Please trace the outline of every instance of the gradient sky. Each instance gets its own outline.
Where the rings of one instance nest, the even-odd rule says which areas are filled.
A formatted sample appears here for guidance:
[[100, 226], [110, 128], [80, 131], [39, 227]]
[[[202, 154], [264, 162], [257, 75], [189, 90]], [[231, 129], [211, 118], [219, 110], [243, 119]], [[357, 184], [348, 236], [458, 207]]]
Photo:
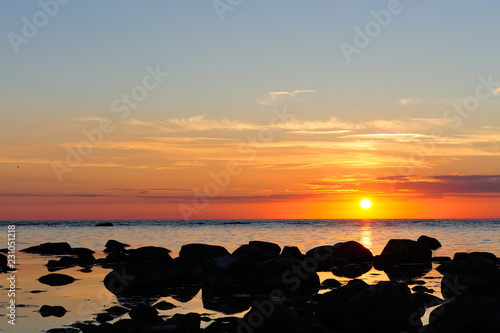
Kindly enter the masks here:
[[[0, 1], [0, 219], [335, 218], [500, 218], [500, 45], [498, 41], [500, 3], [463, 1], [309, 1], [149, 1], [40, 1]], [[358, 203], [366, 197], [374, 203], [370, 210], [362, 210]], [[95, 143], [85, 147], [86, 133], [94, 133]], [[138, 100], [124, 101], [134, 92]], [[149, 72], [162, 72], [155, 80]], [[345, 57], [346, 44], [353, 53]]]

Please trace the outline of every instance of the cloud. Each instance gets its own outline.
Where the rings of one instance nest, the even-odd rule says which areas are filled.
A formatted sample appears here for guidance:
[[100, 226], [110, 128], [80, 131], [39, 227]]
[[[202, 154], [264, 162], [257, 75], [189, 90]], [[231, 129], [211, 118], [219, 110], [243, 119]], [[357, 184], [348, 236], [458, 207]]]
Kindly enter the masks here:
[[500, 87], [498, 87], [498, 88], [494, 90], [493, 95], [494, 96], [500, 95]]
[[315, 91], [313, 90], [296, 90], [291, 92], [283, 91], [273, 92], [269, 92], [267, 98], [263, 100], [257, 100], [256, 102], [261, 105], [270, 105], [275, 104], [281, 101], [286, 98], [296, 99], [298, 94], [305, 93], [311, 93]]

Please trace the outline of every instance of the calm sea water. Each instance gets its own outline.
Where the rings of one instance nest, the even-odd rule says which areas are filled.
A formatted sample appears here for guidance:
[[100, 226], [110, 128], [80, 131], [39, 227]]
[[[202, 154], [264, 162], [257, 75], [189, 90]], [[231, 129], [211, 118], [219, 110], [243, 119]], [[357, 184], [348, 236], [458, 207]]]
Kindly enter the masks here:
[[[316, 246], [332, 244], [343, 241], [354, 240], [363, 244], [375, 254], [379, 254], [389, 239], [394, 238], [417, 239], [421, 234], [437, 238], [444, 247], [434, 252], [434, 256], [452, 256], [456, 252], [488, 251], [500, 256], [500, 219], [452, 220], [410, 220], [210, 220], [188, 221], [156, 220], [134, 221], [113, 221], [114, 227], [95, 227], [96, 221], [0, 221], [1, 248], [5, 248], [7, 241], [7, 225], [16, 225], [17, 250], [46, 242], [67, 242], [74, 247], [88, 247], [96, 252], [95, 257], [105, 257], [102, 251], [107, 240], [113, 239], [130, 244], [132, 248], [143, 246], [161, 246], [170, 249], [175, 258], [182, 245], [190, 243], [202, 243], [222, 245], [231, 251], [251, 240], [273, 241], [281, 246], [294, 245], [304, 252]], [[104, 288], [102, 281], [109, 270], [95, 267], [91, 273], [84, 273], [75, 268], [58, 271], [75, 277], [77, 281], [67, 286], [51, 287], [41, 284], [36, 279], [48, 273], [45, 264], [52, 257], [21, 253], [17, 253], [18, 268], [16, 289], [17, 318], [15, 327], [7, 324], [6, 307], [8, 303], [6, 274], [0, 275], [0, 330], [8, 332], [38, 332], [52, 328], [64, 327], [77, 321], [93, 320], [96, 314], [113, 305], [119, 304], [118, 299]], [[181, 313], [195, 312], [202, 313], [213, 319], [225, 315], [204, 309], [200, 293], [188, 303], [182, 303], [169, 297], [161, 299], [176, 304], [178, 308], [160, 313], [165, 316]], [[69, 312], [62, 318], [50, 317], [42, 318], [37, 309], [43, 304], [64, 306]], [[373, 269], [360, 277], [370, 284], [389, 279], [384, 273]], [[439, 283], [441, 275], [434, 270], [424, 277], [427, 281], [427, 286], [436, 290], [434, 294], [440, 297]], [[320, 279], [335, 278], [346, 283], [349, 279], [336, 277], [331, 272], [320, 273]]]

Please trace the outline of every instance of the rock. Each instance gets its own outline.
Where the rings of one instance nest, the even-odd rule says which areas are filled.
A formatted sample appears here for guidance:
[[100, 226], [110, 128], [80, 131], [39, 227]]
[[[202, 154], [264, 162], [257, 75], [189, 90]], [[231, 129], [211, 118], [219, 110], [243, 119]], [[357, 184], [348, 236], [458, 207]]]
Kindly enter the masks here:
[[52, 273], [47, 275], [43, 276], [38, 279], [39, 282], [45, 284], [52, 286], [60, 286], [70, 284], [74, 282], [75, 280], [73, 277], [63, 274]]
[[305, 290], [320, 287], [319, 278], [315, 270], [316, 267], [312, 267], [308, 266], [307, 262], [288, 257], [276, 257], [265, 261], [256, 267], [255, 271], [251, 272], [248, 277], [248, 285], [255, 291], [270, 291], [276, 289], [282, 290], [283, 292], [290, 291], [294, 292], [300, 290]]
[[452, 323], [462, 328], [467, 332], [500, 332], [500, 298], [492, 296], [462, 296], [449, 303], [443, 304], [432, 311], [429, 317], [430, 323], [436, 323], [441, 322]]
[[42, 255], [56, 255], [71, 254], [72, 252], [71, 246], [66, 242], [52, 243], [45, 243], [35, 246], [34, 246], [21, 250], [21, 252], [41, 254]]
[[415, 241], [407, 239], [391, 239], [386, 245], [383, 250], [380, 256], [376, 259], [380, 259], [391, 262], [402, 263], [421, 263], [430, 262], [432, 258], [432, 252], [430, 249]]
[[50, 329], [45, 332], [49, 333], [78, 333], [81, 331], [78, 329], [69, 327], [67, 328], [56, 328]]
[[96, 261], [95, 257], [90, 253], [79, 253], [77, 259], [77, 264], [81, 267], [90, 267], [94, 265]]
[[165, 248], [152, 246], [145, 246], [147, 247], [142, 247], [135, 249], [130, 249], [125, 252], [129, 255], [128, 256], [127, 260], [144, 262], [147, 261], [168, 261], [172, 260], [172, 259], [169, 253], [171, 252], [170, 250]]
[[304, 255], [303, 255], [298, 247], [292, 246], [285, 246], [282, 251], [280, 255], [282, 256], [286, 256], [291, 257], [297, 259], [303, 259]]
[[353, 241], [348, 241], [335, 244], [333, 247], [334, 252], [334, 256], [347, 259], [348, 261], [357, 263], [364, 262], [368, 262], [373, 261], [373, 255], [370, 250], [365, 247], [361, 244], [357, 242]]
[[113, 223], [111, 222], [102, 222], [98, 223], [94, 226], [101, 227], [108, 227], [113, 226]]
[[239, 313], [246, 311], [251, 307], [251, 303], [249, 297], [235, 297], [231, 294], [222, 293], [218, 292], [213, 292], [214, 289], [202, 289], [202, 298], [203, 308], [209, 310], [216, 311], [227, 315], [231, 315]]
[[445, 263], [450, 262], [453, 260], [450, 257], [446, 256], [437, 256], [432, 258], [432, 262], [437, 263]]
[[139, 305], [134, 307], [129, 311], [129, 315], [131, 319], [136, 321], [142, 324], [155, 324], [161, 322], [161, 320], [158, 316], [158, 311], [153, 307], [145, 305]]
[[164, 326], [172, 329], [176, 329], [180, 332], [191, 333], [198, 332], [200, 329], [201, 320], [201, 316], [197, 313], [189, 313], [185, 314], [176, 314], [171, 318], [167, 320]]
[[[245, 314], [242, 321], [240, 321], [237, 332], [254, 332], [253, 327], [257, 326], [257, 332], [283, 332], [296, 333], [300, 332], [299, 328], [297, 325], [299, 318], [298, 314], [292, 309], [290, 309], [282, 305], [275, 304], [268, 300], [264, 300], [256, 303], [249, 312]], [[255, 318], [261, 318], [259, 321], [260, 325], [255, 325]]]
[[335, 279], [331, 278], [324, 280], [321, 284], [329, 288], [337, 288], [341, 287], [341, 283]]
[[8, 261], [7, 256], [4, 255], [0, 253], [0, 273], [2, 272], [6, 272], [10, 269], [9, 268], [7, 265]]
[[[112, 324], [112, 329], [105, 332], [125, 332], [129, 331], [134, 332], [140, 332], [140, 328], [139, 330], [140, 325], [138, 322], [131, 319], [121, 319]], [[96, 333], [101, 333], [101, 331], [92, 331]]]
[[442, 247], [441, 243], [435, 238], [422, 235], [417, 240], [417, 242], [430, 249], [431, 250], [435, 250], [441, 247]]
[[[436, 323], [428, 325], [427, 325], [418, 330], [415, 330], [415, 333], [466, 333], [463, 329], [458, 326], [454, 324], [448, 323]], [[409, 333], [414, 333], [413, 331], [409, 331]]]
[[71, 254], [74, 255], [78, 256], [82, 254], [89, 255], [87, 254], [91, 254], [91, 255], [95, 253], [96, 252], [92, 250], [87, 248], [81, 247], [77, 247], [79, 248], [72, 248]]
[[206, 260], [207, 260], [227, 255], [230, 253], [222, 246], [203, 244], [194, 243], [192, 244], [183, 245], [179, 253], [179, 257], [189, 257], [196, 261], [201, 265]]
[[472, 254], [459, 261], [452, 263], [446, 270], [441, 283], [441, 291], [444, 298], [453, 298], [458, 296], [462, 293], [475, 294], [491, 294], [493, 290], [500, 290], [500, 271], [495, 262], [490, 260], [488, 256], [479, 253], [477, 254]]
[[318, 271], [330, 271], [333, 266], [336, 263], [334, 255], [334, 247], [326, 245], [324, 246], [319, 246], [312, 249], [306, 252], [306, 257], [312, 258], [317, 262], [318, 266]]
[[414, 301], [407, 285], [403, 283], [389, 281], [381, 282], [374, 286], [360, 288], [360, 291], [352, 295], [352, 291], [343, 293], [343, 287], [333, 291], [339, 295], [333, 304], [326, 304], [325, 309], [318, 311], [323, 304], [321, 301], [317, 308], [318, 316], [329, 328], [334, 328], [349, 322], [356, 322], [360, 324], [364, 330], [376, 332], [399, 332], [409, 327], [410, 320], [418, 327], [422, 326], [419, 318], [417, 305]]
[[119, 306], [113, 306], [104, 310], [105, 311], [110, 314], [116, 317], [116, 316], [120, 316], [124, 314], [129, 312], [129, 309]]
[[432, 270], [432, 265], [430, 262], [426, 263], [418, 263], [412, 264], [402, 263], [380, 262], [375, 262], [374, 268], [379, 270], [383, 270], [391, 281], [406, 282], [414, 279], [419, 278], [424, 276]]
[[108, 313], [99, 313], [96, 317], [96, 321], [100, 323], [105, 322], [107, 322], [113, 320], [114, 318], [115, 317]]
[[129, 247], [130, 245], [114, 240], [108, 240], [105, 246], [104, 252], [123, 252], [125, 249], [125, 247]]
[[60, 306], [55, 306], [44, 305], [38, 310], [42, 317], [54, 316], [57, 317], [62, 317], [66, 314], [67, 310], [64, 307]]
[[265, 242], [256, 241], [252, 241], [247, 245], [242, 245], [231, 254], [237, 258], [246, 262], [246, 264], [253, 267], [266, 260], [272, 258], [279, 256], [281, 249], [277, 244]]
[[169, 310], [177, 307], [173, 304], [165, 301], [161, 301], [161, 302], [154, 304], [153, 307], [159, 310]]
[[49, 260], [46, 265], [48, 270], [52, 272], [53, 271], [55, 271], [75, 266], [78, 263], [77, 258], [65, 256], [66, 257], [62, 257], [58, 260]]

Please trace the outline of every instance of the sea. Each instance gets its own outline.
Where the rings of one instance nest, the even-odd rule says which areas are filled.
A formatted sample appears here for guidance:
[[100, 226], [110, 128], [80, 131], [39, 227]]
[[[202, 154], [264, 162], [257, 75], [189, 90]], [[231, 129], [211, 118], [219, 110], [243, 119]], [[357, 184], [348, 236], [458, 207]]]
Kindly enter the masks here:
[[[52, 287], [40, 283], [37, 279], [48, 273], [46, 265], [48, 260], [58, 258], [18, 252], [22, 249], [47, 242], [67, 242], [73, 247], [86, 247], [95, 251], [95, 258], [105, 258], [104, 246], [108, 240], [112, 239], [129, 244], [131, 248], [146, 246], [160, 246], [171, 250], [172, 257], [176, 257], [183, 244], [200, 243], [224, 246], [230, 252], [253, 240], [273, 242], [281, 246], [297, 246], [303, 253], [317, 246], [353, 240], [359, 242], [372, 251], [374, 255], [380, 254], [389, 239], [416, 239], [422, 235], [437, 238], [443, 246], [432, 255], [453, 257], [456, 252], [487, 251], [500, 257], [500, 219], [395, 219], [363, 220], [359, 219], [343, 220], [321, 219], [297, 220], [141, 220], [71, 221], [0, 221], [0, 248], [7, 248], [9, 226], [15, 226], [15, 254], [16, 266], [14, 295], [9, 292], [12, 288], [10, 274], [0, 274], [0, 332], [42, 332], [52, 328], [66, 328], [75, 323], [95, 321], [96, 315], [114, 305], [127, 305], [104, 288], [102, 280], [111, 270], [96, 266], [89, 272], [82, 272], [80, 267], [69, 268], [57, 272], [73, 276], [77, 281], [66, 286]], [[208, 319], [201, 324], [206, 327], [212, 320], [228, 315], [205, 308], [201, 291], [189, 301], [166, 297], [150, 301], [155, 302], [164, 300], [178, 306], [172, 310], [160, 311], [160, 315], [168, 317], [176, 313], [198, 312]], [[433, 295], [441, 298], [440, 287], [441, 274], [434, 269], [421, 278], [426, 286], [434, 290]], [[68, 312], [62, 317], [42, 317], [38, 310], [42, 305], [63, 306]], [[358, 277], [371, 284], [389, 280], [385, 272], [372, 269]], [[335, 275], [331, 272], [319, 272], [320, 279], [335, 278], [343, 284], [349, 282], [349, 278]], [[13, 298], [15, 303], [15, 325], [12, 324], [12, 311], [8, 308]], [[97, 227], [100, 222], [112, 222], [112, 227]], [[242, 317], [246, 311], [231, 315]]]

